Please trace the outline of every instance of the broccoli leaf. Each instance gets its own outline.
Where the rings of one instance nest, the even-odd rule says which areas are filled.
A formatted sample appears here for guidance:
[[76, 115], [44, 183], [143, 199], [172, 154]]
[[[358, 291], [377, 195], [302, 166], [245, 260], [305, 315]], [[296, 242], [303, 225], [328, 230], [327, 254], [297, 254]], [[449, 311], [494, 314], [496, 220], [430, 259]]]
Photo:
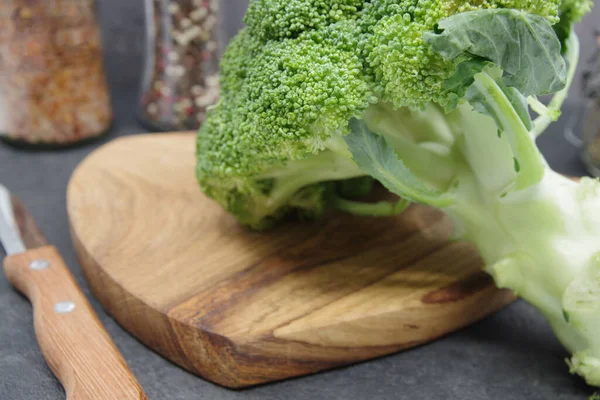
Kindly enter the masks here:
[[423, 203], [439, 207], [448, 207], [454, 203], [454, 196], [450, 193], [443, 193], [426, 187], [398, 157], [393, 148], [387, 143], [383, 137], [371, 132], [363, 121], [352, 119], [349, 124], [351, 132], [344, 137], [355, 161], [361, 169], [376, 179], [390, 191], [412, 202]]
[[457, 14], [439, 22], [439, 29], [444, 31], [438, 35], [432, 32], [425, 33], [424, 38], [432, 47], [446, 59], [459, 59], [463, 57], [482, 57], [489, 60], [501, 68], [505, 73], [503, 79], [505, 84], [515, 88], [524, 95], [544, 95], [558, 91], [566, 85], [566, 66], [561, 54], [561, 45], [550, 23], [546, 18], [512, 9], [486, 9]]

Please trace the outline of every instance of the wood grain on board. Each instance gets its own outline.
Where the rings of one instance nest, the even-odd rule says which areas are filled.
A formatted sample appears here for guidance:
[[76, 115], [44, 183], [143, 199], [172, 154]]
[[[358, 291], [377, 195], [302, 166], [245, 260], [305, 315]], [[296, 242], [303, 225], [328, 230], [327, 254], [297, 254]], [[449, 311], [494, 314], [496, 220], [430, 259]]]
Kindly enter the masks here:
[[377, 357], [422, 344], [483, 318], [514, 300], [509, 292], [496, 289], [488, 276], [481, 271], [481, 261], [471, 244], [450, 241], [451, 223], [441, 212], [415, 204], [399, 217], [369, 218], [337, 214], [315, 222], [288, 222], [267, 233], [249, 232], [199, 190], [194, 177], [194, 133], [174, 133], [135, 136], [116, 140], [95, 151], [75, 170], [68, 189], [68, 209], [74, 242], [89, 286], [102, 305], [121, 325], [148, 346], [189, 371], [222, 385], [238, 388], [298, 376]]

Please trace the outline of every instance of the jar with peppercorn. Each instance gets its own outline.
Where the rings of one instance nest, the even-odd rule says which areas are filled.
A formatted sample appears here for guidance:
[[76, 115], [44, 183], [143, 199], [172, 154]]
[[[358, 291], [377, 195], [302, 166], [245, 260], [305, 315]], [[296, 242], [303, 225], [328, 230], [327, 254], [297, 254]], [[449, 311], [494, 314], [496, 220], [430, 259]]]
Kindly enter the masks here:
[[99, 27], [97, 23], [94, 0], [1, 0], [0, 8], [0, 138], [11, 143], [32, 146], [56, 147], [70, 145], [99, 136], [107, 130], [112, 120], [112, 113], [109, 94], [104, 74]]
[[583, 109], [586, 116], [583, 124], [582, 159], [590, 174], [600, 178], [600, 30], [595, 31], [596, 46], [595, 51], [584, 67], [582, 75], [584, 105]]
[[223, 30], [220, 15], [220, 0], [146, 0], [146, 6], [148, 29], [148, 44], [146, 62], [146, 69], [139, 108], [139, 120], [151, 130], [168, 131], [196, 130], [204, 120], [207, 108], [217, 102], [219, 95], [219, 77], [218, 72]]

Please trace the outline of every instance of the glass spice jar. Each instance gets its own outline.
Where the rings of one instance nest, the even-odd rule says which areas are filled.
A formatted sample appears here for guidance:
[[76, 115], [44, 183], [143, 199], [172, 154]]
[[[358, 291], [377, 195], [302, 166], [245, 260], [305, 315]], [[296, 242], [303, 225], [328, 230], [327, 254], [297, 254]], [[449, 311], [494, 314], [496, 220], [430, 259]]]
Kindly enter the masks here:
[[218, 74], [221, 49], [221, 37], [223, 33], [220, 15], [220, 0], [146, 0], [146, 7], [148, 26], [148, 43], [145, 74], [139, 108], [139, 121], [152, 130], [169, 131], [196, 130], [204, 120], [207, 107], [216, 103], [219, 96], [219, 78]]
[[583, 69], [582, 78], [582, 83], [585, 118], [583, 122], [583, 136], [581, 157], [589, 173], [600, 178], [600, 31], [595, 31], [596, 49], [592, 56], [587, 62]]
[[74, 144], [100, 135], [107, 130], [112, 120], [112, 113], [109, 94], [104, 74], [99, 27], [96, 20], [95, 4], [93, 0], [1, 0], [0, 8], [0, 138], [8, 142], [27, 145], [59, 147]]

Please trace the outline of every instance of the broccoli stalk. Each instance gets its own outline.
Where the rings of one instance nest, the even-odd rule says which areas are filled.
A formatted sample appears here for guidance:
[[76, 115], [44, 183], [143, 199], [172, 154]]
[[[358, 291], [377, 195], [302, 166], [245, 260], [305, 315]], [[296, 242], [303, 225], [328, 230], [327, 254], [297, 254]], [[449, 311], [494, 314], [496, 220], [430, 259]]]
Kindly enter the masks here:
[[[523, 190], [511, 191], [503, 196], [494, 195], [486, 190], [475, 176], [462, 176], [461, 185], [456, 194], [457, 200], [455, 204], [443, 210], [452, 218], [461, 238], [473, 242], [477, 247], [486, 265], [485, 270], [492, 275], [498, 287], [507, 288], [534, 306], [546, 317], [560, 341], [573, 355], [569, 362], [572, 372], [583, 376], [589, 385], [600, 386], [600, 213], [600, 187], [597, 180], [586, 178], [577, 183], [558, 174], [545, 167], [542, 179]], [[478, 133], [486, 136], [491, 145], [498, 139], [493, 130]], [[483, 156], [492, 153], [482, 148]]]
[[[529, 131], [498, 81], [487, 72], [475, 74], [471, 97], [475, 104], [485, 103], [487, 109], [496, 110], [494, 116], [479, 112], [473, 104], [463, 103], [447, 115], [441, 115], [437, 109], [400, 111], [400, 118], [386, 107], [376, 106], [366, 114], [365, 121], [351, 121], [352, 132], [346, 139], [357, 163], [392, 191], [418, 202], [436, 206], [446, 213], [454, 223], [456, 238], [473, 242], [477, 247], [485, 263], [485, 270], [492, 275], [498, 287], [509, 289], [538, 309], [549, 322], [560, 341], [573, 355], [568, 361], [572, 373], [580, 374], [591, 385], [600, 386], [600, 184], [598, 180], [585, 177], [577, 182], [552, 171], [535, 145], [534, 135]], [[443, 172], [438, 176], [419, 172], [419, 158], [429, 161], [429, 156], [405, 157], [397, 150], [398, 138], [390, 134], [391, 130], [418, 147], [419, 129], [424, 129], [428, 144], [420, 151], [428, 151], [442, 157], [442, 163], [436, 162], [434, 170]], [[578, 53], [577, 39], [573, 34], [569, 41], [569, 75], [575, 69]], [[411, 181], [403, 173], [400, 161], [414, 175], [416, 187], [407, 189], [404, 185]], [[552, 106], [560, 108], [566, 87], [555, 95]], [[435, 192], [420, 194], [424, 185], [430, 188], [437, 188]], [[448, 144], [448, 131], [454, 135], [454, 143]], [[448, 175], [448, 170], [453, 171], [452, 179], [439, 180]], [[546, 110], [540, 110], [544, 122], [548, 117]], [[449, 164], [446, 170], [442, 169], [443, 162]], [[498, 126], [507, 128], [499, 133]], [[427, 124], [419, 123], [426, 118]]]

